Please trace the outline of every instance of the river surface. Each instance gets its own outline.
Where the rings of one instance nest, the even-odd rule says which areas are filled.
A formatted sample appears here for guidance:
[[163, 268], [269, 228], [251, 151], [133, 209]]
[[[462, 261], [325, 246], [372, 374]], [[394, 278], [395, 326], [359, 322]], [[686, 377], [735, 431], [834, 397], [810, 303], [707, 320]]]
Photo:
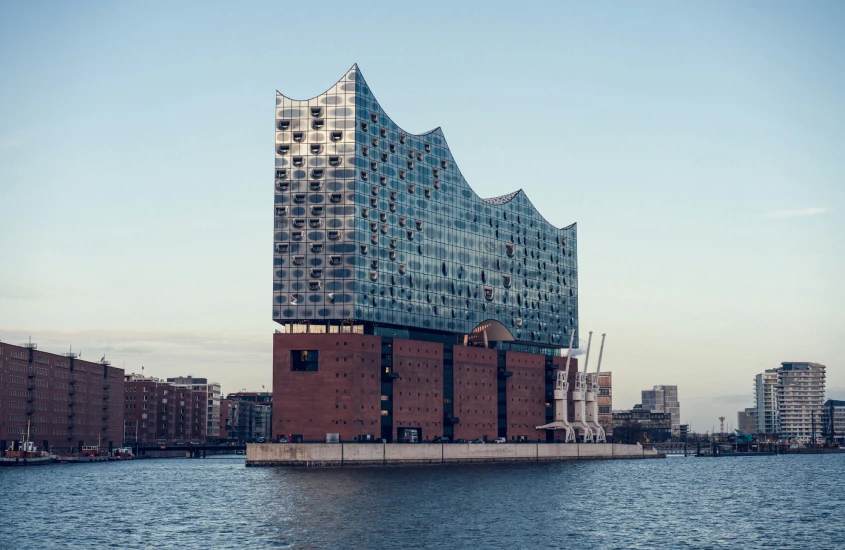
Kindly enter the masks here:
[[824, 549], [845, 548], [845, 454], [841, 455], [795, 455], [746, 458], [687, 458], [511, 464], [414, 466], [320, 469], [246, 468], [242, 456], [195, 459], [152, 459], [118, 462], [0, 469], [0, 549], [145, 548], [217, 549], [230, 548], [567, 548], [579, 549], [668, 548], [769, 548]]

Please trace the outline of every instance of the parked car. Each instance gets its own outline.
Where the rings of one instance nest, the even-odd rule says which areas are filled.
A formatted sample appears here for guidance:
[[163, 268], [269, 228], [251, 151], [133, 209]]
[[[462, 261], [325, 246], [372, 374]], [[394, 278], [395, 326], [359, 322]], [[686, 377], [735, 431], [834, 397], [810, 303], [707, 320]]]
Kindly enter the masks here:
[[257, 443], [265, 443], [265, 439], [264, 437], [261, 437], [257, 438]]
[[483, 444], [486, 442], [482, 439], [480, 438], [475, 440], [474, 439], [473, 443], [478, 444]]
[[467, 441], [466, 440], [462, 438], [459, 438], [454, 441], [456, 443], [467, 443]]
[[505, 438], [503, 437], [499, 437], [493, 442], [498, 443], [505, 443], [507, 442]]

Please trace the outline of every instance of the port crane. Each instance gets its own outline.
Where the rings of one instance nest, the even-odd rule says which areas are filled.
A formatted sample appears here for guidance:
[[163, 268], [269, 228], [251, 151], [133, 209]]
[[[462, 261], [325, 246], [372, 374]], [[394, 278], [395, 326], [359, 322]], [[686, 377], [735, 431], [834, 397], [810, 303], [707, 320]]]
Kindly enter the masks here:
[[585, 361], [585, 367], [583, 372], [576, 370], [575, 385], [572, 392], [572, 396], [574, 407], [574, 415], [572, 425], [576, 430], [580, 430], [582, 437], [582, 442], [591, 444], [594, 440], [593, 430], [587, 421], [586, 405], [587, 389], [587, 371], [589, 363], [592, 335], [592, 331], [589, 332]]
[[568, 420], [568, 414], [567, 401], [569, 386], [568, 378], [570, 362], [574, 340], [575, 331], [573, 329], [571, 332], [568, 352], [564, 370], [558, 369], [556, 384], [553, 391], [555, 420], [551, 423], [536, 427], [536, 429], [565, 430], [565, 443], [575, 442], [575, 434], [573, 429]]
[[598, 421], [598, 403], [597, 398], [599, 394], [599, 376], [601, 365], [606, 334], [603, 332], [600, 349], [597, 370], [593, 373], [586, 374], [586, 384], [587, 388], [586, 395], [586, 422], [592, 429], [595, 442], [600, 443], [606, 442], [606, 436], [605, 431]]

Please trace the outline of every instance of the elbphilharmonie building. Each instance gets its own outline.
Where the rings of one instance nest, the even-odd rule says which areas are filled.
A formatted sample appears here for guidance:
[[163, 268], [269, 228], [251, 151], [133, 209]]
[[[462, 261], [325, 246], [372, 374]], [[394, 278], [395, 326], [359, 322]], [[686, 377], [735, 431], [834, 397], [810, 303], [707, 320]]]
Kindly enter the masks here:
[[[557, 229], [542, 216], [521, 189], [499, 197], [481, 198], [465, 180], [440, 128], [416, 135], [401, 129], [384, 111], [355, 65], [334, 86], [312, 99], [294, 100], [277, 92], [275, 120], [273, 319], [282, 326], [274, 338], [274, 434], [311, 440], [327, 437], [397, 439], [447, 437], [538, 437], [530, 423], [545, 424], [547, 379], [574, 332], [578, 342], [577, 230], [575, 224]], [[508, 409], [508, 387], [522, 363], [536, 365], [531, 393], [519, 405], [535, 404], [531, 412]], [[523, 186], [516, 162], [500, 150], [490, 151], [490, 162], [500, 163], [516, 189]], [[480, 393], [463, 395], [464, 357], [465, 364], [484, 370], [470, 384], [482, 384]], [[426, 402], [400, 400], [397, 392], [418, 394]], [[529, 386], [527, 379], [511, 392], [515, 396]], [[483, 396], [481, 408], [464, 407]]]

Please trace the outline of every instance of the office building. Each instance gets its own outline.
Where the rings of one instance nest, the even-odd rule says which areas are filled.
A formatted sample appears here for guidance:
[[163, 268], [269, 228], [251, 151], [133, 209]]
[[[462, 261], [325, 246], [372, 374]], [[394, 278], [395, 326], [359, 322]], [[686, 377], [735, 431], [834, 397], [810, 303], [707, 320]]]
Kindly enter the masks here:
[[259, 440], [267, 440], [271, 439], [272, 421], [272, 394], [268, 392], [238, 392], [227, 395], [227, 401], [232, 404], [232, 413], [233, 417], [232, 426], [233, 439], [242, 442], [255, 442]]
[[779, 429], [782, 438], [793, 442], [808, 443], [821, 438], [821, 418], [824, 402], [826, 366], [815, 363], [783, 362], [777, 370], [777, 405]]
[[835, 443], [841, 445], [845, 445], [845, 401], [828, 399], [824, 404], [822, 419], [822, 434], [825, 442], [832, 444]]
[[[440, 129], [417, 135], [404, 131], [386, 115], [356, 66], [325, 93], [301, 102], [277, 93], [275, 136], [273, 319], [281, 325], [274, 337], [273, 437], [292, 436], [306, 440], [349, 439], [424, 440], [439, 437], [461, 438], [554, 439], [554, 434], [535, 430], [553, 419], [552, 382], [572, 333], [578, 343], [577, 231], [575, 224], [560, 229], [547, 222], [521, 190], [488, 199], [479, 197], [464, 179]], [[501, 154], [490, 151], [491, 162]], [[572, 378], [578, 361], [572, 360]]]
[[755, 380], [755, 402], [757, 430], [761, 440], [766, 441], [777, 441], [779, 433], [777, 402], [777, 393], [778, 369], [769, 369], [764, 372], [756, 375]]
[[612, 412], [613, 441], [632, 444], [638, 442], [656, 443], [669, 441], [673, 437], [672, 430], [673, 417], [671, 413], [663, 411], [655, 411], [645, 408], [643, 404], [638, 404], [629, 410], [616, 410]]
[[738, 415], [737, 429], [746, 434], [757, 434], [757, 411], [756, 407], [751, 407], [737, 413]]
[[37, 446], [57, 452], [78, 449], [83, 446], [100, 445], [105, 449], [121, 445], [123, 433], [123, 370], [112, 366], [105, 358], [98, 362], [85, 361], [76, 353], [55, 354], [42, 351], [32, 342], [16, 346], [0, 341], [0, 448], [5, 449], [21, 439], [29, 431], [29, 437]]
[[670, 414], [672, 419], [671, 433], [673, 437], [680, 438], [680, 405], [678, 399], [678, 391], [677, 386], [671, 385], [655, 385], [652, 390], [644, 390], [641, 392], [642, 400], [642, 408], [652, 412], [665, 412]]
[[204, 392], [206, 400], [206, 420], [205, 437], [211, 441], [218, 440], [226, 438], [225, 425], [221, 428], [221, 386], [219, 383], [210, 381], [206, 378], [196, 378], [192, 376], [167, 378], [167, 382], [171, 383], [178, 387], [182, 387], [197, 392]]

